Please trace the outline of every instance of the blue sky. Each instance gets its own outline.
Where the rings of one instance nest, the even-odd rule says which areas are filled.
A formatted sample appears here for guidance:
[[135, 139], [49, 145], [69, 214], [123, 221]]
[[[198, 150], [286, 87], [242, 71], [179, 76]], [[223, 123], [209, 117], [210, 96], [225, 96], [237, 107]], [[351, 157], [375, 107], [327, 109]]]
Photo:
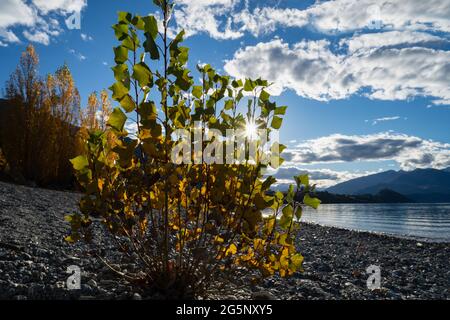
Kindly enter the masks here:
[[[277, 174], [281, 183], [288, 182], [286, 177], [307, 170], [319, 185], [325, 187], [353, 177], [390, 169], [441, 168], [450, 167], [450, 1], [430, 1], [344, 0], [320, 1], [266, 0], [177, 0], [173, 30], [185, 29], [188, 35], [185, 44], [190, 47], [190, 68], [199, 62], [209, 63], [217, 69], [236, 77], [263, 77], [276, 83], [272, 91], [278, 104], [290, 106], [280, 135], [283, 143], [288, 144], [287, 162]], [[54, 71], [65, 62], [70, 66], [84, 102], [90, 92], [109, 87], [113, 81], [111, 67], [113, 63], [112, 47], [117, 45], [110, 25], [115, 23], [118, 11], [127, 11], [143, 15], [154, 13], [153, 1], [121, 0], [1, 0], [0, 5], [0, 83], [4, 83], [17, 64], [20, 54], [28, 43], [34, 43], [40, 56], [40, 70], [42, 74]], [[81, 30], [68, 30], [64, 20], [78, 11], [81, 17]]]

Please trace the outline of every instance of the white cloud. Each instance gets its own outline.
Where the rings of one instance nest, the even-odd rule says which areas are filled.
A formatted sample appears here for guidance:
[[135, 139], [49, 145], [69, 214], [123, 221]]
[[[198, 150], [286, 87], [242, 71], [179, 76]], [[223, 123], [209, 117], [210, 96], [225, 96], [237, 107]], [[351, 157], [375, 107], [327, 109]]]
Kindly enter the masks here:
[[49, 45], [50, 41], [50, 38], [48, 34], [44, 32], [40, 31], [37, 31], [33, 33], [28, 32], [30, 31], [25, 30], [23, 33], [24, 36], [27, 40], [45, 45]]
[[[393, 100], [405, 100], [420, 96], [434, 97], [436, 104], [446, 104], [450, 101], [449, 72], [450, 65], [449, 52], [439, 49], [441, 43], [448, 43], [448, 37], [436, 34], [450, 32], [450, 2], [438, 0], [405, 0], [401, 1], [379, 0], [341, 0], [319, 1], [305, 9], [282, 7], [273, 7], [274, 3], [238, 0], [225, 0], [201, 1], [179, 0], [175, 12], [176, 30], [184, 28], [189, 36], [204, 32], [214, 39], [238, 39], [249, 33], [256, 36], [273, 32], [280, 28], [302, 28], [310, 25], [320, 32], [328, 34], [336, 33], [346, 36], [336, 45], [327, 40], [306, 41], [290, 44], [278, 39], [239, 50], [226, 64], [225, 69], [229, 74], [239, 77], [264, 77], [278, 84], [270, 89], [272, 94], [279, 94], [285, 89], [291, 89], [301, 96], [323, 101], [347, 98], [354, 94], [363, 93], [372, 99]], [[381, 22], [374, 31], [374, 21]]]
[[293, 177], [304, 174], [308, 174], [310, 179], [310, 183], [317, 185], [317, 188], [327, 188], [337, 184], [343, 182], [360, 177], [365, 176], [379, 172], [380, 171], [358, 171], [354, 172], [346, 171], [337, 171], [329, 169], [313, 169], [295, 166], [283, 166], [276, 170], [272, 170], [266, 174], [266, 176], [271, 175], [277, 179], [277, 182], [272, 186], [276, 189], [287, 189], [290, 184], [295, 184]]
[[356, 90], [352, 87], [348, 89], [336, 82], [345, 72], [341, 57], [334, 55], [328, 48], [329, 42], [325, 40], [317, 41], [303, 41], [291, 47], [280, 39], [265, 43], [260, 43], [255, 46], [250, 46], [236, 52], [231, 60], [227, 61], [224, 68], [227, 73], [238, 78], [243, 78], [247, 77], [254, 78], [262, 77], [277, 84], [270, 89], [272, 94], [279, 95], [285, 89], [293, 89], [298, 95], [320, 100], [324, 100], [344, 98]]
[[125, 124], [124, 129], [128, 132], [129, 136], [130, 136], [133, 138], [137, 137], [138, 131], [138, 127], [136, 122], [130, 119], [129, 118]]
[[324, 101], [347, 98], [354, 94], [358, 94], [365, 90], [365, 95], [372, 99], [389, 100], [404, 100], [420, 96], [427, 96], [436, 98], [439, 102], [450, 100], [450, 88], [448, 84], [450, 80], [450, 52], [421, 47], [403, 48], [381, 48], [374, 50], [355, 53], [333, 53], [330, 48], [331, 44], [328, 40], [304, 41], [290, 45], [279, 39], [268, 42], [261, 43], [238, 50], [232, 59], [227, 61], [224, 68], [226, 72], [235, 77], [241, 78], [248, 77], [262, 77], [277, 84], [272, 90], [272, 94], [279, 94], [285, 89], [291, 89], [301, 96], [317, 100]]
[[33, 11], [24, 1], [20, 0], [2, 0], [0, 3], [0, 29], [7, 28], [11, 26], [18, 25], [23, 25], [30, 26], [35, 23], [35, 15]]
[[234, 39], [242, 37], [243, 33], [235, 29], [233, 31], [232, 18], [228, 14], [231, 12], [235, 5], [240, 0], [199, 0], [195, 1], [185, 0], [176, 1], [177, 6], [174, 15], [177, 25], [178, 32], [182, 27], [186, 32], [186, 37], [191, 36], [203, 32], [207, 33], [212, 37], [216, 39]]
[[69, 53], [70, 53], [75, 56], [78, 60], [83, 61], [87, 59], [84, 55], [79, 52], [77, 52], [77, 51], [73, 49], [69, 49]]
[[[183, 28], [187, 31], [187, 35], [193, 35], [199, 33], [206, 33], [217, 39], [234, 39], [242, 37], [248, 32], [256, 36], [265, 33], [274, 31], [277, 27], [290, 27], [300, 28], [307, 25], [315, 27], [317, 30], [328, 33], [341, 32], [350, 32], [367, 29], [374, 26], [375, 20], [380, 22], [380, 29], [391, 30], [426, 30], [450, 32], [450, 2], [439, 0], [404, 0], [400, 1], [382, 0], [341, 0], [319, 1], [305, 9], [291, 8], [275, 8], [273, 2], [251, 2], [247, 0], [196, 0], [178, 0], [175, 18], [178, 28]], [[256, 8], [249, 8], [251, 3], [258, 3]]]
[[[392, 117], [387, 117], [377, 118], [372, 120], [372, 125], [376, 125], [381, 122], [393, 121], [401, 119], [401, 117], [399, 116], [390, 116]], [[369, 122], [369, 120], [366, 120], [366, 122]], [[407, 120], [407, 118], [403, 118], [406, 120]]]
[[29, 41], [48, 45], [54, 37], [58, 36], [63, 32], [56, 17], [58, 15], [64, 17], [73, 12], [79, 12], [88, 5], [86, 0], [34, 0], [30, 1], [18, 0], [2, 0], [0, 3], [0, 38], [4, 47], [11, 43], [18, 43], [20, 40], [12, 29], [19, 27], [25, 28], [21, 32], [25, 38]]
[[58, 11], [67, 14], [67, 13], [80, 12], [87, 4], [87, 0], [33, 0], [34, 5], [42, 12], [46, 14], [51, 11]]
[[8, 43], [16, 43], [20, 42], [20, 41], [13, 31], [8, 28], [19, 25], [26, 26], [32, 26], [36, 22], [36, 18], [32, 8], [28, 7], [22, 0], [2, 0], [0, 3], [0, 40], [2, 40], [2, 46], [7, 46]]
[[281, 9], [273, 7], [273, 3], [268, 3], [268, 6], [250, 9], [248, 1], [236, 0], [199, 0], [195, 1], [187, 0], [178, 0], [176, 9], [174, 15], [178, 31], [182, 29], [186, 30], [186, 36], [190, 36], [201, 33], [206, 33], [211, 37], [219, 40], [230, 39], [237, 39], [243, 37], [246, 33], [250, 33], [256, 36], [266, 33], [275, 31], [277, 27], [304, 27], [308, 22], [308, 15], [307, 11], [291, 8]]
[[255, 8], [252, 12], [247, 9], [234, 15], [233, 20], [236, 24], [240, 26], [239, 30], [248, 32], [256, 36], [275, 31], [279, 27], [298, 27], [296, 28], [304, 27], [308, 22], [307, 12], [297, 9], [283, 9], [268, 7], [264, 7], [262, 8]]
[[420, 44], [421, 46], [428, 43], [437, 43], [446, 41], [445, 39], [424, 32], [402, 31], [388, 31], [386, 32], [382, 32], [363, 34], [359, 34], [352, 37], [341, 40], [340, 45], [343, 46], [347, 46], [350, 53], [354, 53], [360, 51], [370, 51], [376, 49], [390, 47], [412, 45], [416, 46]]
[[3, 29], [0, 29], [0, 36], [5, 42], [10, 43], [19, 43], [20, 41], [18, 37], [12, 31]]
[[391, 29], [432, 30], [450, 32], [450, 2], [439, 0], [404, 0], [400, 1], [382, 0], [331, 0], [333, 1], [320, 2], [307, 9], [312, 24], [321, 31], [330, 32], [346, 32], [364, 29], [368, 28], [373, 20], [379, 20], [383, 26]]
[[80, 35], [82, 40], [85, 41], [93, 41], [93, 37], [89, 35], [82, 33]]
[[382, 133], [367, 135], [350, 135], [336, 134], [306, 141], [299, 144], [294, 148], [287, 149], [284, 153], [286, 160], [286, 165], [290, 165], [328, 163], [352, 162], [359, 161], [385, 161], [392, 160], [397, 162], [402, 169], [409, 170], [417, 168], [435, 168], [440, 169], [450, 167], [450, 144], [438, 142], [404, 134], [389, 132], [382, 132]]
[[438, 105], [450, 105], [450, 99], [436, 99], [438, 100], [434, 100], [433, 103], [433, 104]]

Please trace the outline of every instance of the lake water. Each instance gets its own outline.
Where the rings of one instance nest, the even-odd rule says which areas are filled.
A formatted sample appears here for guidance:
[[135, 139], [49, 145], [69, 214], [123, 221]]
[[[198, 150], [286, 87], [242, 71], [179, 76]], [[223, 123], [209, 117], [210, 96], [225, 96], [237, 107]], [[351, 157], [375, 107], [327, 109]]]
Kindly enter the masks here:
[[429, 239], [435, 241], [450, 241], [450, 204], [325, 204], [320, 206], [318, 210], [308, 209], [304, 210], [302, 221], [311, 222], [322, 225], [331, 226], [355, 230], [368, 231], [417, 238]]

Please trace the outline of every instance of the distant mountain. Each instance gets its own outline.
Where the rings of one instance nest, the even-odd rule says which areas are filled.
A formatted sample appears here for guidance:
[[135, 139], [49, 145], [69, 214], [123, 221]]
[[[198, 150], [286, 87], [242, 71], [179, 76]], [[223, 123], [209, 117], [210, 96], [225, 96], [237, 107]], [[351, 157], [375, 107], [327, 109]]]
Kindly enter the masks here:
[[[387, 182], [391, 181], [398, 177], [401, 173], [401, 171], [397, 172], [392, 170], [384, 172], [357, 178], [338, 184], [327, 189], [328, 192], [336, 194], [347, 194], [351, 195], [362, 194], [359, 190], [363, 190], [371, 186], [378, 185]], [[383, 187], [379, 190], [384, 189]]]
[[324, 204], [350, 203], [410, 203], [414, 201], [394, 191], [387, 189], [383, 189], [375, 195], [368, 195], [370, 194], [362, 195], [349, 195], [335, 194], [327, 192], [317, 192], [316, 195], [322, 202]]
[[337, 194], [362, 195], [366, 194], [375, 195], [384, 189], [388, 189], [399, 193], [416, 202], [450, 202], [450, 169], [443, 170], [429, 169], [417, 169], [413, 171], [388, 171], [355, 179], [330, 187], [326, 191]]

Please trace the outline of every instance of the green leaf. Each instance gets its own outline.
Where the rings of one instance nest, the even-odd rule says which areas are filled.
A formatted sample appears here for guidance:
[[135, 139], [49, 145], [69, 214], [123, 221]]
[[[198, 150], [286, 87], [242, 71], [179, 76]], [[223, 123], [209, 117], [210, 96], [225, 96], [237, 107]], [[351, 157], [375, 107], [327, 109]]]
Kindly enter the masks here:
[[278, 200], [282, 200], [284, 197], [283, 193], [279, 191], [278, 190], [275, 194], [275, 195]]
[[119, 12], [118, 13], [118, 21], [124, 23], [131, 23], [132, 19], [132, 14], [128, 12], [125, 12], [121, 11]]
[[201, 86], [194, 86], [192, 90], [192, 94], [195, 98], [200, 99], [202, 97], [203, 93], [203, 87]]
[[139, 30], [144, 30], [145, 28], [145, 24], [144, 19], [140, 16], [134, 16], [132, 20], [132, 24]]
[[268, 86], [268, 82], [267, 80], [263, 80], [260, 78], [255, 81], [257, 86], [261, 86], [266, 87]]
[[300, 185], [309, 186], [309, 177], [306, 173], [305, 175], [301, 175], [294, 177], [294, 178], [296, 182], [298, 187], [302, 186]]
[[118, 160], [118, 164], [123, 168], [129, 168], [132, 164], [132, 159], [134, 154], [135, 156], [135, 149], [138, 142], [137, 140], [126, 140], [128, 141], [123, 141], [122, 146], [118, 146], [113, 149], [114, 153], [115, 151], [119, 156]]
[[257, 193], [259, 194], [256, 194], [255, 199], [254, 198], [256, 208], [260, 210], [266, 209], [269, 205], [261, 194]]
[[72, 163], [74, 169], [78, 171], [82, 170], [87, 167], [89, 166], [89, 164], [88, 159], [84, 156], [81, 155], [74, 158], [69, 161]]
[[293, 217], [293, 209], [291, 205], [286, 205], [282, 210], [282, 215], [279, 221], [279, 224], [282, 229], [287, 229], [291, 224]]
[[282, 118], [275, 116], [274, 116], [272, 120], [271, 127], [276, 130], [280, 129], [282, 124]]
[[144, 48], [146, 52], [150, 53], [150, 56], [152, 60], [159, 60], [160, 57], [158, 48], [155, 41], [150, 33], [146, 33], [146, 40], [144, 43]]
[[136, 109], [136, 105], [135, 102], [129, 94], [127, 94], [120, 100], [120, 104], [124, 110], [128, 113], [133, 111]]
[[138, 81], [139, 82], [139, 86], [142, 88], [146, 86], [148, 87], [152, 87], [153, 85], [153, 76], [151, 71], [145, 63], [141, 62], [142, 63], [136, 64], [133, 68], [133, 73], [132, 77]]
[[158, 34], [158, 30], [157, 21], [154, 16], [148, 16], [141, 19], [145, 22], [145, 32], [149, 34], [152, 38], [155, 41]]
[[111, 127], [119, 131], [123, 131], [123, 128], [125, 123], [127, 119], [127, 116], [119, 109], [121, 108], [115, 108], [113, 112], [112, 112], [110, 116], [107, 124]]
[[283, 233], [285, 234], [280, 234], [279, 238], [278, 243], [284, 246], [287, 246], [292, 244], [292, 240], [287, 233]]
[[262, 188], [261, 186], [262, 191], [268, 190], [272, 184], [276, 182], [277, 180], [272, 176], [268, 176], [264, 182], [262, 184]]
[[242, 80], [233, 80], [232, 83], [233, 88], [238, 88], [243, 86], [243, 84]]
[[271, 95], [264, 90], [262, 90], [260, 94], [260, 97], [258, 97], [262, 100], [261, 101], [265, 102], [269, 100], [270, 96]]
[[121, 64], [125, 63], [128, 59], [128, 49], [123, 46], [119, 46], [115, 48], [114, 47], [115, 60], [116, 64]]
[[234, 105], [234, 104], [233, 100], [227, 100], [224, 105], [225, 110], [229, 110], [233, 109]]
[[112, 98], [117, 101], [120, 101], [124, 96], [128, 94], [129, 90], [122, 82], [116, 82], [109, 88], [113, 93]]
[[189, 48], [187, 47], [180, 47], [178, 48], [179, 50], [178, 61], [181, 65], [185, 65], [188, 60], [189, 54]]
[[135, 34], [132, 36], [128, 36], [123, 39], [122, 43], [122, 47], [123, 47], [131, 51], [137, 50], [138, 47], [139, 49], [140, 44], [139, 39]]
[[290, 260], [291, 260], [291, 262], [295, 268], [296, 269], [300, 269], [302, 265], [304, 258], [301, 254], [296, 254], [292, 256]]
[[170, 50], [170, 60], [172, 65], [184, 65], [187, 59], [188, 50], [184, 47], [180, 47], [180, 49], [178, 46], [183, 40], [185, 33], [183, 29], [172, 41], [169, 46]]
[[258, 210], [253, 209], [249, 209], [244, 213], [243, 218], [248, 224], [250, 228], [250, 229], [254, 229], [257, 224], [261, 221], [262, 217], [261, 212]]
[[310, 194], [307, 194], [304, 196], [303, 203], [306, 205], [315, 209], [317, 209], [321, 202], [318, 198], [313, 198], [308, 195]]
[[244, 91], [250, 92], [254, 90], [256, 86], [255, 84], [252, 80], [248, 79], [245, 80]]
[[128, 79], [129, 81], [129, 77], [128, 66], [125, 64], [119, 64], [111, 68], [113, 70], [115, 79], [122, 82], [122, 81]]
[[180, 70], [173, 73], [176, 77], [176, 79], [175, 84], [185, 91], [189, 90], [192, 80], [190, 76], [189, 75], [189, 70], [187, 69], [180, 69]]
[[285, 115], [287, 108], [287, 106], [280, 106], [282, 107], [277, 107], [274, 112], [275, 115]]
[[152, 102], [145, 102], [147, 103], [142, 103], [139, 108], [139, 114], [141, 117], [141, 121], [151, 120], [155, 120], [157, 115], [157, 110], [156, 105]]
[[289, 203], [293, 201], [295, 195], [294, 191], [294, 187], [293, 185], [289, 185], [289, 187], [286, 198], [286, 201]]
[[128, 24], [118, 23], [120, 24], [116, 24], [112, 27], [115, 33], [117, 40], [121, 41], [128, 37]]
[[302, 207], [300, 206], [298, 206], [295, 211], [295, 215], [298, 220], [300, 220], [302, 215]]

